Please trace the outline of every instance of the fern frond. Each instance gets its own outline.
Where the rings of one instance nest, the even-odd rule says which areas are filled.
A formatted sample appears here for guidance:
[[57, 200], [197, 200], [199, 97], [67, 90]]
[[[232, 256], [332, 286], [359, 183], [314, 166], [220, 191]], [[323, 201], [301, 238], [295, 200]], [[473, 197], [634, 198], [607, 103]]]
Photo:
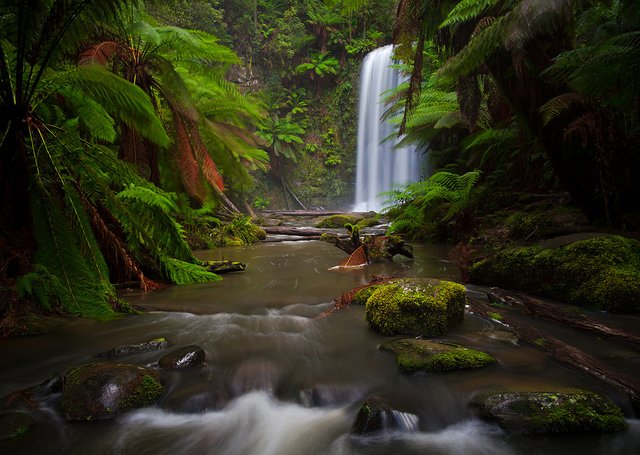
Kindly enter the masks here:
[[160, 266], [164, 273], [165, 277], [173, 283], [180, 285], [201, 283], [214, 282], [219, 281], [223, 278], [215, 274], [207, 271], [202, 266], [195, 264], [183, 261], [170, 257], [161, 255], [159, 258]]
[[153, 106], [150, 101], [148, 95], [135, 85], [123, 79], [99, 66], [80, 67], [68, 74], [69, 82], [73, 88], [94, 99], [104, 107], [106, 111], [136, 131], [144, 138], [162, 147], [166, 147], [169, 143], [169, 139], [161, 121], [158, 117]]
[[546, 102], [539, 110], [543, 117], [544, 126], [548, 124], [555, 119], [574, 106], [589, 106], [593, 101], [587, 96], [572, 92], [570, 92], [555, 97]]
[[480, 66], [488, 59], [503, 45], [504, 36], [510, 24], [510, 15], [504, 15], [496, 19], [488, 26], [480, 30], [474, 35], [463, 49], [454, 56], [447, 60], [438, 73], [440, 77], [456, 79], [468, 75]]
[[462, 0], [451, 10], [444, 21], [440, 24], [439, 28], [447, 27], [459, 23], [468, 21], [477, 17], [491, 8], [498, 4], [500, 0]]

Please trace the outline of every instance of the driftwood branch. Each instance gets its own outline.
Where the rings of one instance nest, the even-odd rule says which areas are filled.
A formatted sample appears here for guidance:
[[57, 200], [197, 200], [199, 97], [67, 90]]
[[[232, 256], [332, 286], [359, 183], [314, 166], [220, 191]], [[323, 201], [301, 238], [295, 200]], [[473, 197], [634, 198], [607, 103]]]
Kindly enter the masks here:
[[631, 332], [606, 325], [586, 316], [582, 314], [570, 311], [559, 304], [556, 305], [545, 302], [535, 298], [519, 294], [513, 295], [504, 290], [497, 288], [492, 288], [487, 294], [490, 301], [506, 304], [523, 306], [527, 314], [537, 318], [560, 323], [581, 330], [590, 332], [611, 339], [636, 344], [640, 344], [640, 336]]
[[636, 411], [640, 410], [640, 381], [607, 365], [589, 354], [526, 324], [518, 321], [506, 314], [506, 312], [471, 299], [471, 307], [474, 313], [492, 320], [492, 314], [499, 313], [502, 317], [502, 322], [510, 326], [514, 331], [517, 337], [541, 349], [557, 360], [579, 370], [608, 384], [621, 391], [627, 395]]

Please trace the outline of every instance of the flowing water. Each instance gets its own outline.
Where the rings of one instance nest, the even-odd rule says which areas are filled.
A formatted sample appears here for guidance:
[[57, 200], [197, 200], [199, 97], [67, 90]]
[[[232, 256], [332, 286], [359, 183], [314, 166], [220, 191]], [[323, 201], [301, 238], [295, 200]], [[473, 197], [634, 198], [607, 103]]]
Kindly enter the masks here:
[[[28, 434], [15, 440], [0, 442], [1, 454], [112, 454], [159, 455], [182, 454], [250, 455], [505, 454], [640, 454], [640, 424], [631, 418], [627, 433], [599, 436], [518, 437], [505, 435], [497, 426], [475, 419], [467, 404], [476, 393], [514, 386], [527, 389], [550, 389], [561, 386], [583, 387], [606, 394], [630, 414], [627, 399], [593, 380], [565, 368], [528, 345], [518, 345], [500, 325], [470, 315], [443, 339], [488, 351], [499, 363], [479, 370], [440, 374], [399, 375], [392, 355], [377, 348], [386, 339], [367, 328], [363, 307], [350, 307], [318, 320], [336, 296], [379, 275], [457, 278], [457, 269], [446, 260], [447, 246], [416, 246], [416, 261], [402, 261], [349, 271], [328, 270], [345, 256], [328, 243], [315, 241], [266, 244], [201, 252], [201, 259], [235, 259], [248, 263], [246, 272], [228, 275], [219, 283], [169, 288], [153, 293], [125, 292], [126, 299], [149, 312], [115, 321], [65, 320], [49, 335], [0, 341], [0, 397], [41, 382], [54, 373], [97, 360], [94, 355], [110, 348], [164, 336], [176, 347], [197, 343], [207, 352], [204, 366], [169, 372], [165, 377], [166, 391], [157, 406], [130, 412], [110, 422], [65, 423], [53, 396], [45, 400], [32, 412], [37, 422]], [[371, 436], [354, 436], [349, 431], [364, 398], [378, 396], [397, 410], [387, 414], [385, 431]], [[125, 362], [153, 366], [163, 352], [149, 352], [122, 358]], [[584, 343], [599, 344], [603, 354], [615, 347], [585, 338]], [[640, 358], [639, 352], [626, 348], [627, 357]]]
[[384, 102], [384, 93], [399, 85], [402, 80], [400, 73], [393, 65], [393, 46], [389, 45], [370, 52], [363, 61], [360, 80], [358, 135], [357, 146], [356, 189], [355, 211], [381, 211], [385, 202], [378, 194], [392, 189], [395, 185], [418, 181], [420, 166], [420, 154], [414, 146], [395, 147], [399, 141], [395, 134], [397, 127], [382, 119], [384, 113], [387, 109]]

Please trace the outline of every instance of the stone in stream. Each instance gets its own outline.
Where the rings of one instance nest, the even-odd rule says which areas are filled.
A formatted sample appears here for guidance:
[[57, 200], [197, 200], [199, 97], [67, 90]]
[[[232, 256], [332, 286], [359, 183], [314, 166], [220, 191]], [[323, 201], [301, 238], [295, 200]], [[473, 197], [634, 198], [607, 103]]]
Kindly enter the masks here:
[[104, 352], [97, 354], [96, 357], [105, 358], [122, 357], [140, 353], [156, 351], [164, 349], [168, 347], [169, 343], [165, 337], [161, 337], [150, 340], [134, 344], [122, 345]]
[[157, 377], [157, 373], [150, 369], [128, 364], [117, 364], [104, 362], [85, 365], [71, 369], [64, 373], [64, 381], [61, 402], [62, 409], [67, 420], [72, 421], [82, 421], [111, 419], [126, 411], [147, 406], [154, 404], [163, 392], [163, 387]]
[[494, 358], [486, 353], [454, 344], [417, 339], [402, 339], [385, 343], [381, 346], [382, 350], [390, 351], [396, 355], [396, 361], [400, 370], [404, 373], [413, 373], [418, 371], [435, 372], [442, 372], [478, 368], [497, 362]]
[[171, 352], [160, 358], [158, 364], [161, 369], [172, 369], [185, 368], [200, 365], [204, 362], [206, 355], [204, 350], [200, 347], [196, 345], [189, 345]]
[[510, 392], [487, 394], [481, 395], [472, 401], [471, 406], [477, 410], [480, 417], [491, 421], [495, 421], [508, 432], [516, 434], [582, 433], [607, 433], [624, 431], [627, 427], [622, 411], [609, 400], [595, 393], [581, 390], [571, 390], [562, 392]]
[[366, 400], [360, 408], [351, 429], [351, 434], [364, 435], [384, 431], [394, 431], [413, 432], [418, 431], [419, 425], [419, 419], [417, 415], [393, 409], [379, 398], [375, 397]]
[[281, 377], [281, 374], [277, 365], [269, 359], [260, 357], [255, 357], [246, 360], [238, 366], [231, 379], [231, 389], [235, 396], [241, 395], [251, 391], [256, 391], [275, 392]]
[[378, 286], [366, 301], [366, 318], [371, 328], [384, 335], [404, 335], [433, 337], [442, 335], [463, 319], [465, 306], [467, 300], [465, 287], [457, 283], [433, 279], [416, 278], [394, 280]]
[[0, 441], [16, 438], [28, 432], [28, 431], [34, 422], [33, 418], [27, 413], [17, 411], [0, 413]]

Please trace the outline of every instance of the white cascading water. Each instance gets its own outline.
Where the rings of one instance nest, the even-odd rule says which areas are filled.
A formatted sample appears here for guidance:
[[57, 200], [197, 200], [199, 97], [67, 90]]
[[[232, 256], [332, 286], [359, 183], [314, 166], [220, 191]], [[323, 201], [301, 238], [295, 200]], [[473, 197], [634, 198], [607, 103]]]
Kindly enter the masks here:
[[399, 141], [398, 137], [387, 138], [396, 133], [396, 128], [387, 121], [381, 120], [386, 108], [382, 94], [402, 83], [402, 77], [399, 71], [393, 67], [393, 46], [389, 45], [370, 52], [364, 59], [360, 79], [359, 119], [358, 124], [356, 189], [356, 194], [354, 211], [380, 211], [384, 206], [384, 198], [379, 197], [380, 193], [388, 191], [401, 184], [417, 181], [419, 177], [420, 155], [414, 146], [395, 147]]

